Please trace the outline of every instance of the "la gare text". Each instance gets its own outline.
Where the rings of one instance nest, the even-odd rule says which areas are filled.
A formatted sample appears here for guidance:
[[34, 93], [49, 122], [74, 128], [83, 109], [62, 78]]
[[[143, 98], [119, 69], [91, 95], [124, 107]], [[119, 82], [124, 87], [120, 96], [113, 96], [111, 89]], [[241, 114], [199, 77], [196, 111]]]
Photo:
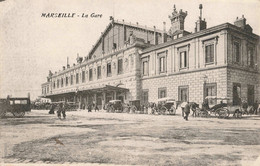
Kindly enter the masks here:
[[101, 18], [102, 16], [102, 14], [92, 13], [91, 14], [83, 13], [79, 14], [75, 13], [43, 13], [42, 12], [41, 17], [50, 18], [74, 18], [78, 17], [85, 18]]

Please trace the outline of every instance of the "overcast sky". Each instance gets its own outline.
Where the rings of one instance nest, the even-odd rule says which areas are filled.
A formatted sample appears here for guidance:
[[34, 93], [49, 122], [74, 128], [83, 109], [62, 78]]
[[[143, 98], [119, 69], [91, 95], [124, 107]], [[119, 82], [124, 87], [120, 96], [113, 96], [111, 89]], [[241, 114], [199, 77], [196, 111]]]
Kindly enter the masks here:
[[[206, 19], [208, 27], [215, 26], [227, 22], [233, 23], [236, 18], [244, 15], [247, 20], [247, 23], [251, 25], [254, 33], [260, 35], [259, 12], [260, 2], [256, 0], [240, 1], [234, 0], [228, 1], [178, 0], [98, 0], [32, 0], [5, 0], [0, 3], [0, 97], [6, 97], [8, 94], [14, 96], [26, 96], [29, 91], [33, 100], [41, 94], [41, 84], [45, 82], [49, 70], [54, 72], [61, 70], [63, 65], [66, 65], [66, 57], [69, 57], [70, 64], [75, 63], [78, 52], [80, 56], [86, 56], [101, 34], [109, 22], [109, 16], [113, 15], [117, 21], [123, 19], [127, 22], [137, 23], [151, 27], [155, 26], [161, 30], [163, 26], [163, 21], [166, 21], [167, 31], [171, 23], [167, 16], [171, 14], [175, 3], [178, 11], [181, 9], [188, 12], [185, 22], [185, 28], [187, 31], [194, 32], [195, 22], [198, 18], [199, 14], [198, 4], [203, 4], [203, 18]], [[41, 17], [42, 13], [75, 13], [80, 16], [83, 13], [91, 15], [91, 13], [102, 14], [102, 18], [83, 18], [79, 17], [71, 18], [47, 18]]]

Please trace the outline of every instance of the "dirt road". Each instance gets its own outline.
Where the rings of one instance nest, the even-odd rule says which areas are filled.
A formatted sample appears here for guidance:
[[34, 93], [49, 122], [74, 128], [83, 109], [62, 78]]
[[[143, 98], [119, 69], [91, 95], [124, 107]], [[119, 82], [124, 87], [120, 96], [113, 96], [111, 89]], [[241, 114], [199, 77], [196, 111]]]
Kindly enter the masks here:
[[66, 120], [58, 120], [55, 115], [49, 115], [47, 111], [38, 111], [34, 110], [23, 118], [17, 118], [9, 117], [1, 120], [0, 125], [0, 155], [2, 156], [1, 163], [49, 163], [53, 164], [57, 163], [61, 164], [82, 163], [93, 163], [139, 165], [228, 165], [253, 165], [260, 154], [260, 116], [247, 116], [240, 119], [197, 118], [191, 118], [187, 122], [179, 115], [174, 116], [129, 114], [96, 112], [89, 113], [85, 111], [69, 112]]

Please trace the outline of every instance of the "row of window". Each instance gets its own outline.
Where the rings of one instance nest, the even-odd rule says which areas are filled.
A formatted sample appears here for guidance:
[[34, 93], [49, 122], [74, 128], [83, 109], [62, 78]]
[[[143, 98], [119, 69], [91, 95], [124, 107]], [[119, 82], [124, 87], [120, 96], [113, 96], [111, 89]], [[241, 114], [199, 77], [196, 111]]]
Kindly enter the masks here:
[[[69, 77], [61, 78], [56, 81], [53, 82], [53, 89], [62, 87], [67, 86], [69, 85], [69, 81], [70, 81], [70, 85], [73, 85], [74, 83], [74, 75], [72, 75]], [[123, 59], [118, 59], [118, 63], [117, 74], [122, 74], [123, 72]], [[106, 71], [107, 77], [111, 77], [112, 76], [112, 72], [111, 63], [112, 62], [107, 63], [107, 73]], [[86, 77], [87, 73], [86, 71], [82, 71], [81, 74], [81, 79], [82, 83], [85, 83], [86, 81]], [[101, 66], [98, 66], [97, 69], [97, 79], [101, 79], [102, 77], [102, 75]], [[93, 69], [89, 69], [88, 74], [89, 81], [93, 81]], [[78, 84], [79, 84], [79, 73], [76, 73], [75, 78], [75, 83]]]
[[[208, 83], [203, 86], [205, 86], [204, 93], [204, 99], [207, 96], [216, 96], [217, 94], [217, 84], [215, 83]], [[189, 99], [189, 87], [188, 85], [186, 86], [179, 86], [178, 89], [178, 100], [181, 101], [188, 101]], [[167, 88], [165, 87], [161, 87], [163, 88], [158, 88], [158, 99], [167, 97]], [[149, 90], [143, 90], [142, 98], [144, 103], [148, 103], [149, 95]], [[210, 104], [214, 104], [215, 101], [213, 99]]]
[[[211, 64], [215, 62], [216, 55], [215, 50], [215, 45], [214, 43], [210, 43], [205, 45], [204, 53], [205, 57], [205, 64]], [[184, 69], [188, 67], [188, 52], [187, 50], [183, 50], [179, 52], [179, 67], [180, 69]], [[158, 63], [159, 69], [159, 73], [165, 73], [166, 71], [166, 67], [167, 61], [166, 63], [167, 56], [166, 58], [167, 53], [166, 50], [165, 52], [159, 53], [158, 52], [159, 65]], [[240, 49], [240, 45], [238, 42], [234, 42], [233, 53], [234, 57], [234, 61], [237, 63], [240, 63], [241, 61]], [[247, 65], [251, 67], [254, 67], [254, 48], [252, 47], [248, 47], [247, 56]], [[149, 75], [149, 60], [148, 58], [144, 58], [142, 61], [142, 75], [145, 76]]]

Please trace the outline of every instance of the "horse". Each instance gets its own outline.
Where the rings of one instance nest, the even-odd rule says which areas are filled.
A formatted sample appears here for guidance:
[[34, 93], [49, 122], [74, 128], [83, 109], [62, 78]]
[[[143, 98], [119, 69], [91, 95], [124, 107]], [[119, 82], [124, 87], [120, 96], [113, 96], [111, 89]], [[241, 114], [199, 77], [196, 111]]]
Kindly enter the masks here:
[[192, 115], [194, 117], [198, 116], [198, 112], [197, 111], [199, 108], [199, 104], [198, 104], [194, 102], [189, 102], [190, 108], [192, 111], [193, 112]]

